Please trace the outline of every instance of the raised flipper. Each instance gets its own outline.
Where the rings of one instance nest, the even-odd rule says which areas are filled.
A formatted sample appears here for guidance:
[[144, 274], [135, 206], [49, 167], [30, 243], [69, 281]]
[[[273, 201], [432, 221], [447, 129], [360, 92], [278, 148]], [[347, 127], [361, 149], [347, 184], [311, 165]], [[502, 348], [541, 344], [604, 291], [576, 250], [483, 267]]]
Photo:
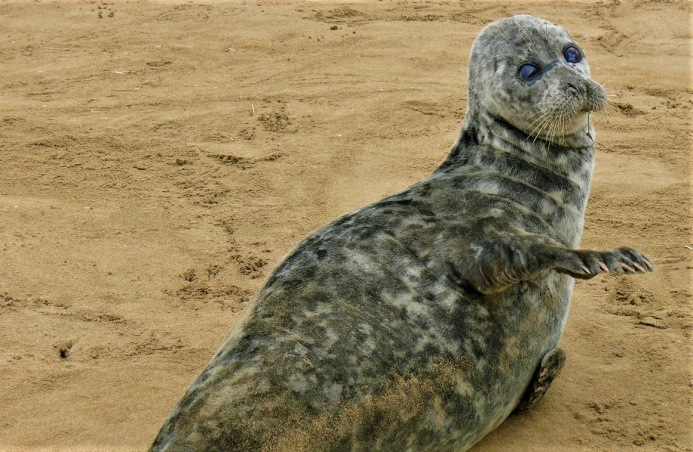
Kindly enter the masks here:
[[626, 274], [633, 273], [643, 273], [655, 270], [654, 266], [648, 258], [636, 250], [628, 247], [622, 247], [617, 249], [609, 251], [571, 250], [565, 255], [563, 259], [559, 260], [554, 268], [556, 271], [568, 274], [576, 278], [587, 279], [591, 278], [600, 273], [604, 273], [613, 271]]
[[560, 373], [566, 361], [566, 354], [561, 348], [555, 348], [549, 352], [544, 356], [527, 389], [514, 412], [519, 413], [527, 411], [530, 407], [543, 398], [549, 387], [553, 381]]
[[475, 243], [470, 243], [458, 249], [449, 249], [448, 258], [462, 280], [471, 285], [481, 293], [488, 294], [502, 291], [516, 283], [536, 277], [543, 271], [552, 270], [582, 279], [588, 279], [602, 273], [615, 272], [623, 274], [648, 272], [654, 270], [654, 266], [649, 258], [632, 248], [624, 247], [608, 251], [577, 250], [567, 248], [554, 240], [538, 235], [516, 233], [483, 239]]

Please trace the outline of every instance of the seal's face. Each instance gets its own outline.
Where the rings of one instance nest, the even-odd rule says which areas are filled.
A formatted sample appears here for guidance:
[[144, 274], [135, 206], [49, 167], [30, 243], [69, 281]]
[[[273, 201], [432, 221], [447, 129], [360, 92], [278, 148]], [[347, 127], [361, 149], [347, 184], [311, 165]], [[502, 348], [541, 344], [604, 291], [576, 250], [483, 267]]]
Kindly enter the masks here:
[[470, 102], [478, 102], [477, 108], [502, 119], [531, 136], [559, 142], [565, 137], [581, 133], [590, 135], [589, 112], [600, 110], [607, 103], [604, 89], [590, 78], [590, 70], [583, 51], [565, 30], [544, 20], [526, 15], [520, 15], [497, 21], [486, 27], [474, 43], [470, 60]]

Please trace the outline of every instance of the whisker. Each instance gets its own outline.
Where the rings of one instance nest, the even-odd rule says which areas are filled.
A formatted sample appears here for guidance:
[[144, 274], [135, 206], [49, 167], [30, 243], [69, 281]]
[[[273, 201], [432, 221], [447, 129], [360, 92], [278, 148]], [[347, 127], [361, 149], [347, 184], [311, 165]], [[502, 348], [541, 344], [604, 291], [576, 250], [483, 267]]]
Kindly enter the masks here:
[[546, 119], [546, 115], [544, 113], [543, 115], [533, 122], [530, 126], [530, 127], [534, 126], [529, 133], [529, 136], [535, 135], [533, 142], [536, 142], [536, 140], [539, 136], [540, 131], [544, 124]]

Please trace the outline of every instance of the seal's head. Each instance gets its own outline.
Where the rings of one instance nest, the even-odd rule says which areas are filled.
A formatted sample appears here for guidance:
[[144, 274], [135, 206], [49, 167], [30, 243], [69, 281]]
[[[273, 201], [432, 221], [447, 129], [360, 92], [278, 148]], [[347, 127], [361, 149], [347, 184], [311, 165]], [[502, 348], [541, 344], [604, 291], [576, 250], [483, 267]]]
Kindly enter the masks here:
[[561, 142], [567, 137], [580, 133], [592, 136], [588, 113], [602, 109], [606, 103], [606, 95], [604, 89], [590, 78], [590, 69], [582, 49], [564, 29], [545, 20], [528, 15], [519, 15], [496, 21], [487, 26], [477, 38], [472, 48], [469, 69], [469, 113], [486, 114], [501, 119], [530, 136], [553, 142]]

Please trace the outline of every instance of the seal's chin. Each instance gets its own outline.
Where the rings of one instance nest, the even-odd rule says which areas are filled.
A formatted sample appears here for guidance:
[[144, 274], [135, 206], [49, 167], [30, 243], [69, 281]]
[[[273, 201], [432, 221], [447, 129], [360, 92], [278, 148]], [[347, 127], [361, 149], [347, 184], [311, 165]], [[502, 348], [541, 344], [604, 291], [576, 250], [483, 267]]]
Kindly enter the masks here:
[[589, 122], [589, 117], [590, 111], [580, 111], [576, 116], [572, 122], [566, 122], [562, 135], [565, 136], [574, 135], [580, 132], [585, 130], [588, 126]]
[[519, 128], [525, 132], [531, 139], [541, 139], [549, 142], [562, 143], [566, 138], [575, 136], [583, 133], [589, 133], [589, 128], [590, 111], [580, 111], [572, 117], [568, 117], [561, 115], [555, 117], [544, 117], [543, 121], [526, 124], [522, 124]]

